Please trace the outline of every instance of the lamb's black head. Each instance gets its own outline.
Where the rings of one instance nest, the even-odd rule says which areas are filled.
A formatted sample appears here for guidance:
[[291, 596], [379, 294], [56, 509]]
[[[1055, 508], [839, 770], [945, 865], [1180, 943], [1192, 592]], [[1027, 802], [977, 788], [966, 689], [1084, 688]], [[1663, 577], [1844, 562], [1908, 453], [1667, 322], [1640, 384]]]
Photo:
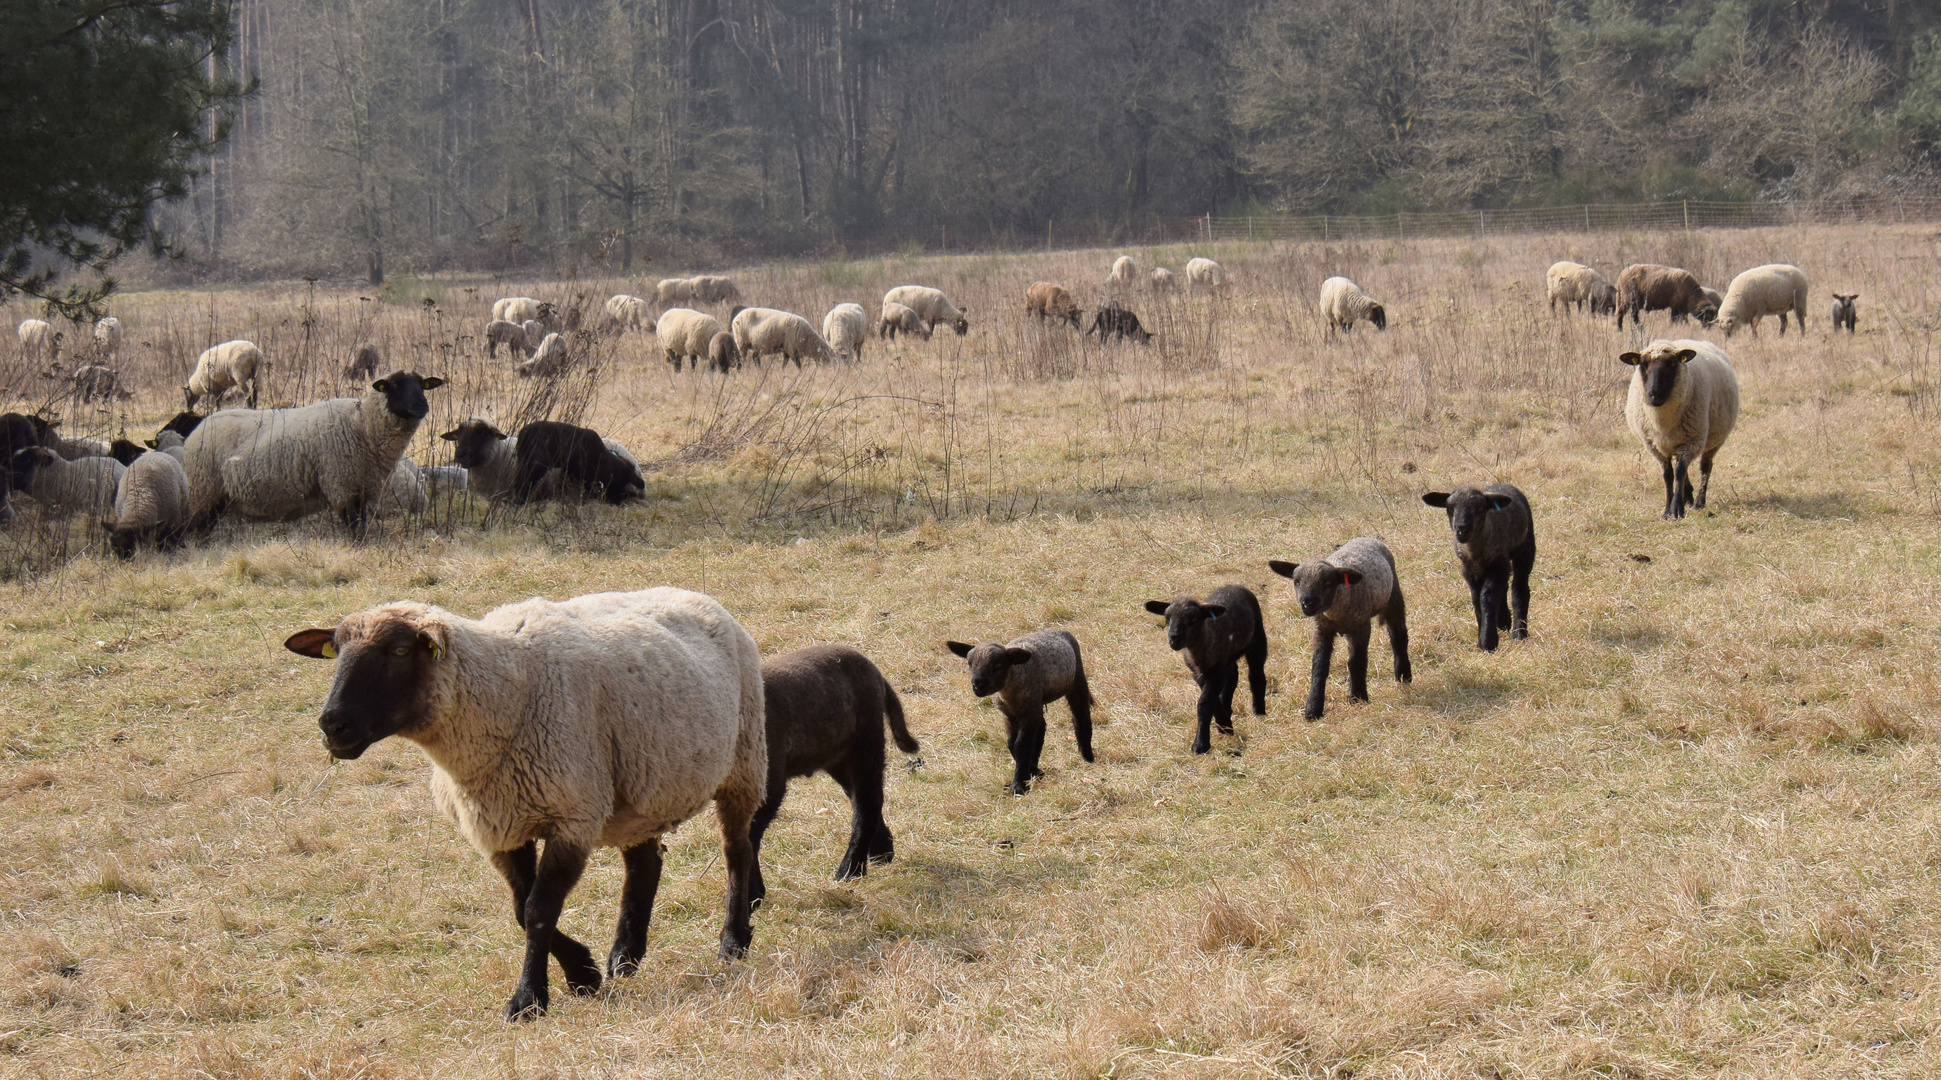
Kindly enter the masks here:
[[191, 434], [202, 421], [203, 417], [191, 411], [185, 411], [179, 413], [158, 430], [157, 435], [162, 431], [175, 431], [185, 439]]
[[1858, 294], [1832, 294], [1836, 312], [1843, 315], [1852, 313]]
[[1169, 647], [1175, 651], [1185, 649], [1197, 639], [1202, 627], [1224, 615], [1228, 609], [1223, 605], [1205, 605], [1190, 597], [1180, 596], [1170, 603], [1163, 601], [1148, 601], [1144, 606], [1150, 613], [1162, 616], [1166, 619], [1166, 627]]
[[444, 385], [444, 379], [436, 377], [421, 377], [416, 372], [398, 371], [372, 384], [372, 388], [385, 396], [387, 410], [399, 418], [411, 421], [422, 420], [430, 411], [424, 392]]
[[953, 329], [959, 336], [963, 336], [967, 334], [969, 327], [967, 316], [968, 309], [966, 308], [961, 310], [960, 314], [952, 324]]
[[1378, 330], [1386, 330], [1386, 319], [1385, 308], [1378, 303], [1370, 307], [1368, 314], [1369, 321]]
[[1298, 565], [1281, 560], [1270, 560], [1268, 565], [1273, 572], [1291, 580], [1295, 585], [1297, 599], [1304, 617], [1314, 617], [1333, 607], [1339, 589], [1353, 586], [1364, 579], [1359, 571], [1335, 566], [1324, 559], [1307, 561]]
[[147, 451], [147, 447], [125, 438], [116, 438], [110, 443], [112, 457], [121, 464], [125, 466], [130, 465]]
[[1028, 649], [1010, 648], [998, 643], [986, 642], [974, 645], [957, 641], [948, 641], [947, 648], [953, 653], [968, 660], [973, 693], [978, 697], [986, 697], [1000, 692], [1007, 685], [1012, 668], [1030, 662], [1032, 654]]
[[1691, 348], [1675, 349], [1667, 345], [1655, 345], [1643, 353], [1627, 352], [1620, 355], [1620, 361], [1638, 369], [1638, 377], [1642, 380], [1645, 401], [1652, 407], [1661, 407], [1670, 399], [1685, 364], [1698, 354]]
[[480, 419], [472, 419], [460, 424], [456, 429], [440, 434], [441, 439], [454, 443], [454, 462], [458, 465], [469, 469], [482, 467], [487, 464], [498, 444], [508, 437], [488, 422]]
[[602, 497], [607, 503], [618, 504], [630, 499], [644, 496], [646, 488], [644, 479], [636, 468], [618, 455], [609, 451], [600, 466], [600, 482], [603, 488]]
[[414, 730], [426, 723], [436, 666], [445, 660], [449, 646], [444, 626], [411, 617], [416, 613], [380, 608], [346, 617], [335, 630], [306, 629], [287, 638], [285, 648], [302, 656], [338, 660], [336, 675], [319, 720], [326, 747], [334, 758], [357, 759], [369, 746], [389, 736]]
[[1507, 495], [1487, 493], [1472, 484], [1461, 484], [1451, 492], [1433, 492], [1422, 495], [1423, 502], [1430, 506], [1445, 509], [1457, 543], [1468, 543], [1488, 513], [1507, 511], [1514, 505], [1514, 500]]

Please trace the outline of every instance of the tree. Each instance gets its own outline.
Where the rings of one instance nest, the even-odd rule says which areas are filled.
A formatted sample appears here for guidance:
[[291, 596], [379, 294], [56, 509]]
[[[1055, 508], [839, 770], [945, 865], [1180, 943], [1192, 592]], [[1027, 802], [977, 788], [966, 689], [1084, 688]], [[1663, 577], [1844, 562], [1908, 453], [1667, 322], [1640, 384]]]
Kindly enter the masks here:
[[[0, 302], [20, 293], [44, 300], [52, 311], [75, 318], [96, 313], [115, 282], [104, 274], [113, 260], [145, 243], [162, 248], [150, 214], [157, 204], [184, 195], [200, 159], [227, 137], [231, 109], [250, 89], [221, 71], [220, 58], [230, 45], [233, 22], [229, 0], [8, 0], [7, 32], [0, 35]], [[104, 276], [92, 283], [55, 286], [63, 272], [82, 266]]]

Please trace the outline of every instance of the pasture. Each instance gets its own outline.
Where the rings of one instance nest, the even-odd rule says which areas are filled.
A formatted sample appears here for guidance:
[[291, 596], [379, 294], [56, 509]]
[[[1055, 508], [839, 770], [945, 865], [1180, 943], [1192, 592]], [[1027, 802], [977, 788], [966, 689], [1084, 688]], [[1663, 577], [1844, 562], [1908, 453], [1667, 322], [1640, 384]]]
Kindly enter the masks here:
[[[809, 315], [910, 282], [940, 286], [969, 311], [971, 333], [870, 345], [862, 363], [674, 375], [640, 333], [603, 341], [563, 380], [520, 380], [476, 342], [493, 298], [651, 291], [652, 281], [402, 280], [385, 293], [299, 284], [121, 296], [129, 400], [64, 408], [67, 433], [146, 437], [175, 411], [197, 351], [238, 336], [270, 356], [266, 405], [354, 392], [338, 371], [358, 340], [378, 343], [387, 363], [448, 378], [409, 453], [423, 465], [450, 460], [436, 434], [467, 418], [576, 420], [624, 441], [649, 470], [643, 502], [491, 509], [456, 494], [352, 547], [332, 522], [231, 526], [179, 552], [116, 562], [89, 523], [22, 515], [0, 539], [0, 1077], [803, 1076], [1926, 1077], [1941, 1069], [1941, 695], [1933, 644], [1941, 615], [1941, 238], [1926, 226], [1129, 250], [1143, 269], [1211, 254], [1229, 271], [1226, 296], [1128, 299], [1158, 340], [1104, 347], [1023, 315], [1027, 284], [1063, 280], [1090, 310], [1114, 251], [876, 259], [731, 270], [748, 301]], [[716, 595], [770, 655], [822, 641], [865, 651], [901, 692], [924, 765], [891, 754], [886, 812], [898, 859], [844, 886], [828, 880], [848, 834], [848, 805], [827, 778], [797, 782], [763, 848], [768, 891], [745, 963], [715, 958], [724, 879], [710, 811], [673, 834], [642, 970], [527, 1025], [500, 1020], [523, 943], [497, 875], [433, 812], [422, 754], [396, 738], [333, 765], [315, 725], [331, 668], [284, 652], [284, 636], [383, 600], [420, 598], [471, 616], [511, 600], [664, 584]], [[1546, 309], [1542, 274], [1563, 257], [1615, 274], [1633, 260], [1683, 265], [1716, 289], [1761, 262], [1797, 262], [1813, 280], [1808, 333], [1730, 339], [1745, 404], [1702, 511], [1665, 523], [1659, 469], [1623, 426], [1624, 351], [1645, 338]], [[1266, 560], [1312, 558], [1365, 533], [1387, 539], [1409, 604], [1415, 681], [1396, 685], [1378, 632], [1367, 704], [1350, 704], [1339, 654], [1324, 719], [1302, 722], [1311, 630]], [[1002, 721], [942, 642], [1007, 638], [1051, 624], [1078, 635], [1095, 698], [1097, 763], [1080, 762], [1062, 704], [1052, 706], [1042, 781], [1012, 798]], [[1270, 638], [1268, 711], [1191, 756], [1196, 690], [1144, 603], [1234, 581], [1259, 593]], [[1531, 498], [1538, 540], [1528, 639], [1482, 654], [1444, 516], [1419, 498], [1463, 480], [1514, 482]], [[603, 950], [618, 903], [619, 859], [604, 851], [571, 897], [562, 927]], [[1389, 328], [1329, 339], [1313, 303], [1322, 279], [1339, 272], [1387, 305]], [[7, 340], [0, 375], [20, 409], [51, 395]], [[1829, 292], [1860, 293], [1858, 334], [1830, 334]]]

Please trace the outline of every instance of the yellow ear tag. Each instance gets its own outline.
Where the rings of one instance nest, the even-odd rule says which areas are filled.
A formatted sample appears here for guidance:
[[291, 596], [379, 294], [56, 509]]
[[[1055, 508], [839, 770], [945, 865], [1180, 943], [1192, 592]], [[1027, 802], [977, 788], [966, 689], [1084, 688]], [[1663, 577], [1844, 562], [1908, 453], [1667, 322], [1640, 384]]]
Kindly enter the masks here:
[[438, 645], [433, 644], [430, 649], [432, 659], [435, 661], [442, 659], [443, 651]]
[[326, 642], [319, 650], [322, 657], [329, 659], [335, 659], [338, 655], [338, 651], [333, 642]]

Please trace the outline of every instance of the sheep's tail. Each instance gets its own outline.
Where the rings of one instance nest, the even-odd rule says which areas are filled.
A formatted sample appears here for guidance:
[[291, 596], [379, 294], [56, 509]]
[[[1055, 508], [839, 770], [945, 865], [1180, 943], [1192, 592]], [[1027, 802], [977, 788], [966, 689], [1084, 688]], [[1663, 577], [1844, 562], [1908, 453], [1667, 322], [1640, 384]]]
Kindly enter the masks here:
[[899, 749], [908, 754], [916, 754], [920, 748], [918, 743], [907, 728], [902, 704], [893, 687], [884, 678], [883, 682], [885, 711], [892, 735]]

